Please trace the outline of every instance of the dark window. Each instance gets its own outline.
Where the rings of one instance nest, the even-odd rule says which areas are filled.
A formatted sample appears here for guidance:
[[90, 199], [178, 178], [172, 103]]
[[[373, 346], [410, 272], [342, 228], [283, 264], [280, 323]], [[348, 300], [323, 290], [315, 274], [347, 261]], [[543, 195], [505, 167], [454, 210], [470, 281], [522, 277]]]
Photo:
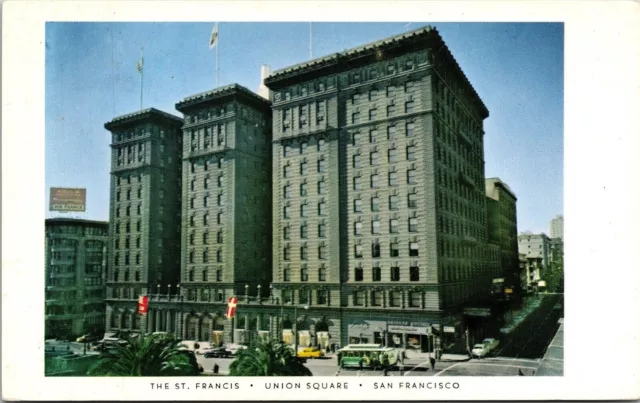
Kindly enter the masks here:
[[411, 266], [410, 269], [410, 281], [419, 281], [420, 277], [419, 272], [419, 267], [415, 266]]
[[361, 267], [357, 267], [356, 269], [355, 267], [355, 276], [354, 280], [360, 282], [358, 281], [363, 281], [363, 270]]
[[410, 244], [409, 255], [413, 257], [419, 256], [419, 247], [417, 242], [411, 242]]
[[390, 257], [397, 257], [399, 256], [399, 252], [398, 243], [391, 243], [390, 246]]
[[376, 243], [372, 244], [372, 257], [380, 257], [380, 244]]
[[377, 266], [374, 266], [372, 269], [372, 281], [376, 281], [375, 282], [381, 281], [381, 268]]

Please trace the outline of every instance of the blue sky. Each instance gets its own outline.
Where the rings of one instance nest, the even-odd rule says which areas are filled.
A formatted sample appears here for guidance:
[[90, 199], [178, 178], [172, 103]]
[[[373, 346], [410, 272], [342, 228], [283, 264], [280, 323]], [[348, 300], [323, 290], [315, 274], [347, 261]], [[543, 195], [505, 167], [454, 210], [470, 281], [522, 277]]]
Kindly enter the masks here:
[[[140, 110], [140, 78], [135, 66], [143, 46], [145, 66], [143, 107], [154, 107], [180, 116], [173, 106], [183, 98], [215, 87], [215, 50], [208, 50], [208, 42], [213, 23], [49, 23], [46, 28], [45, 99], [45, 186], [47, 194], [50, 187], [87, 187], [87, 212], [73, 216], [98, 220], [108, 220], [110, 155], [110, 135], [102, 125], [113, 117]], [[548, 232], [548, 222], [563, 211], [563, 104], [564, 36], [562, 23], [433, 23], [470, 81], [489, 109], [491, 115], [485, 122], [485, 173], [487, 177], [501, 177], [518, 196], [518, 231]], [[236, 82], [253, 90], [258, 89], [261, 64], [270, 64], [274, 70], [309, 60], [309, 22], [297, 23], [220, 23], [219, 50], [220, 86]], [[426, 23], [398, 23], [313, 23], [313, 57], [319, 57], [430, 24]], [[46, 217], [60, 216], [44, 205]]]

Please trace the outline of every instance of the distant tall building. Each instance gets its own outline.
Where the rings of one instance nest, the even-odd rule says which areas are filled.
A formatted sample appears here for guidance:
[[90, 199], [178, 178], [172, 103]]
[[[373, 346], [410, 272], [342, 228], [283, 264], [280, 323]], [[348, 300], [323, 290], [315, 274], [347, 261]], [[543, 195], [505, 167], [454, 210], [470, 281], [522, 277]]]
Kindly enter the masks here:
[[[242, 341], [245, 325], [254, 319], [262, 330], [267, 330], [267, 320], [239, 316], [232, 326], [224, 326], [226, 320], [224, 310], [212, 307], [206, 303], [226, 303], [227, 297], [245, 294], [267, 293], [270, 280], [271, 240], [271, 115], [269, 102], [242, 86], [234, 84], [207, 92], [188, 97], [176, 104], [176, 108], [184, 114], [182, 162], [182, 226], [181, 293], [186, 302], [185, 312], [194, 312], [184, 317], [183, 337], [193, 340], [207, 340], [214, 331], [214, 342]], [[231, 334], [238, 327], [238, 332]]]
[[77, 337], [87, 333], [103, 331], [105, 322], [104, 284], [107, 263], [108, 222], [64, 218], [45, 219], [45, 338], [70, 337]]
[[261, 68], [261, 76], [260, 85], [258, 89], [258, 95], [269, 101], [271, 101], [271, 90], [264, 84], [266, 79], [271, 73], [271, 67], [268, 65], [263, 65]]
[[518, 246], [516, 205], [517, 199], [514, 193], [509, 186], [498, 178], [489, 178], [485, 180], [485, 184], [487, 199], [488, 223], [488, 235], [489, 241], [498, 244], [500, 248], [500, 257], [501, 269], [505, 278], [505, 286], [517, 286], [520, 284], [519, 277], [519, 263]]
[[558, 238], [563, 239], [563, 234], [564, 220], [562, 215], [557, 215], [555, 218], [550, 221], [549, 228], [549, 237], [552, 238]]
[[543, 234], [522, 234], [518, 235], [518, 247], [519, 253], [524, 255], [527, 262], [526, 268], [527, 274], [527, 286], [537, 285], [537, 281], [542, 278], [542, 272], [549, 267], [550, 259], [549, 261], [550, 239], [546, 234], [542, 233]]
[[[153, 108], [115, 118], [104, 126], [112, 134], [111, 155], [110, 219], [109, 238], [109, 270], [107, 280], [107, 291], [106, 328], [112, 330], [140, 330], [140, 316], [136, 313], [138, 295], [158, 294], [179, 281], [180, 255], [180, 222], [182, 147], [182, 119]], [[160, 313], [150, 310], [147, 324], [142, 324], [156, 330], [158, 322], [163, 324], [160, 330], [172, 330], [176, 313], [169, 310]]]
[[487, 216], [484, 177], [483, 120], [488, 117], [488, 111], [435, 29], [428, 27], [273, 72], [264, 83], [274, 91], [273, 112], [273, 226], [273, 289], [284, 305], [309, 306], [315, 316], [307, 319], [304, 328], [319, 334], [327, 329], [332, 337], [339, 335], [341, 343], [356, 341], [424, 345], [431, 326], [456, 326], [460, 332], [461, 308], [481, 301], [490, 293], [492, 279], [501, 275], [498, 246], [487, 244]]

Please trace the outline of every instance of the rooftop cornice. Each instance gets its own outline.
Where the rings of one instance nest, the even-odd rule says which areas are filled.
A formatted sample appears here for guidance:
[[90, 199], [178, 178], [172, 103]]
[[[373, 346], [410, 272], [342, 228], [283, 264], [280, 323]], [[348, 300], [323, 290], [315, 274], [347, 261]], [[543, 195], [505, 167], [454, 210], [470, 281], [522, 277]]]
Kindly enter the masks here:
[[349, 70], [349, 62], [365, 57], [374, 56], [380, 50], [395, 48], [421, 43], [437, 52], [444, 51], [448, 59], [452, 62], [454, 70], [459, 74], [463, 83], [467, 85], [472, 95], [478, 103], [484, 118], [489, 117], [489, 111], [477, 93], [453, 56], [435, 27], [430, 25], [417, 29], [336, 53], [273, 71], [265, 80], [265, 85], [273, 90], [277, 90], [293, 77], [305, 75], [314, 71], [332, 67], [338, 70]]
[[105, 221], [100, 221], [83, 219], [60, 217], [56, 217], [50, 218], [45, 219], [46, 226], [69, 224], [88, 226], [92, 226], [107, 227], [109, 226], [109, 222]]
[[104, 126], [107, 130], [111, 130], [116, 128], [119, 126], [129, 124], [138, 121], [145, 120], [151, 118], [164, 118], [175, 122], [182, 125], [183, 119], [176, 116], [163, 111], [159, 110], [155, 108], [148, 108], [142, 110], [131, 113], [113, 118], [111, 121], [107, 122]]
[[239, 96], [237, 95], [245, 96], [248, 100], [256, 102], [266, 107], [270, 106], [270, 102], [252, 91], [241, 85], [235, 83], [186, 97], [175, 105], [177, 110], [182, 111], [192, 106], [200, 104], [205, 102], [209, 102], [229, 96]]

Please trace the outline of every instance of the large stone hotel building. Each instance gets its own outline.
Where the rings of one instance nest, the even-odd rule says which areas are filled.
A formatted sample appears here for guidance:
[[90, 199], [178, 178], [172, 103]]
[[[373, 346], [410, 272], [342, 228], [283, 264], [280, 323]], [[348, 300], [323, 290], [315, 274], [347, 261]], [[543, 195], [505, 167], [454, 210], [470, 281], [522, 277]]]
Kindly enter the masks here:
[[[263, 83], [273, 92], [269, 101], [236, 84], [186, 98], [175, 105], [185, 120], [152, 109], [117, 119], [105, 125], [114, 134], [110, 260], [117, 274], [110, 273], [107, 328], [176, 332], [186, 339], [220, 342], [242, 342], [258, 336], [271, 336], [290, 342], [298, 332], [300, 345], [360, 342], [373, 342], [427, 349], [427, 337], [435, 333], [442, 346], [461, 338], [467, 326], [481, 338], [483, 329], [474, 329], [464, 309], [481, 306], [489, 298], [492, 281], [505, 273], [500, 246], [489, 242], [487, 197], [485, 192], [483, 122], [489, 112], [435, 29], [428, 27], [273, 72]], [[139, 293], [151, 294], [150, 311], [146, 323], [136, 321], [134, 297]], [[114, 230], [138, 219], [145, 241], [133, 249], [134, 234]], [[240, 297], [235, 320], [223, 317], [227, 296]], [[164, 152], [151, 153], [164, 162], [163, 166], [151, 159], [139, 164], [136, 149], [155, 150], [162, 146]], [[147, 181], [140, 200], [121, 199], [130, 186], [135, 195], [139, 180]], [[121, 154], [137, 163], [136, 167], [118, 165]], [[157, 219], [161, 205], [167, 218]], [[130, 203], [136, 217], [128, 215]], [[144, 145], [136, 136], [147, 136]]]

